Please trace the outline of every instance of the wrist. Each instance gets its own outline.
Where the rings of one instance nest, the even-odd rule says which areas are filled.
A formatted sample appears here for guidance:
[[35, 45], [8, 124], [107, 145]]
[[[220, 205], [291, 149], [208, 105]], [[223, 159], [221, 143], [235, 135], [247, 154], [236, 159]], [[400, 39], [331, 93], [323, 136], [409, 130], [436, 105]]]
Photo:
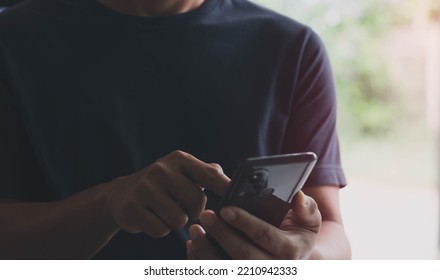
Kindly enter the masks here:
[[106, 230], [116, 232], [120, 229], [115, 220], [114, 215], [114, 204], [116, 193], [115, 187], [112, 180], [112, 182], [106, 183], [93, 187], [88, 191], [90, 191], [89, 196], [91, 200], [91, 206], [90, 204], [91, 211], [95, 216], [95, 220], [103, 226]]

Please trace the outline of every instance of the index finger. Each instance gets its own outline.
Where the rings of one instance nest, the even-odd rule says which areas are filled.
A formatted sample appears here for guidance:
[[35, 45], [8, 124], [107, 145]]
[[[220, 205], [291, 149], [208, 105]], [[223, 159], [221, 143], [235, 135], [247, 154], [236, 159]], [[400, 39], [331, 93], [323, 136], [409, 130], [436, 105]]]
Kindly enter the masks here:
[[212, 191], [218, 195], [223, 197], [227, 189], [230, 180], [223, 172], [223, 171], [219, 165], [206, 163], [198, 159], [192, 155], [188, 153], [181, 151], [175, 151], [160, 160], [170, 160], [176, 163], [181, 172], [187, 177], [197, 184]]

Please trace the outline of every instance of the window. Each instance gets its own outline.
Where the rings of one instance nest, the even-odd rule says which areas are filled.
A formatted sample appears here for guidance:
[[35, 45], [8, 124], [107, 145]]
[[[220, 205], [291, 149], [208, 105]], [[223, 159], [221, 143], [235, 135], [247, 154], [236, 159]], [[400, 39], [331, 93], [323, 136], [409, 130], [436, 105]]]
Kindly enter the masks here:
[[351, 240], [354, 259], [438, 259], [439, 218], [438, 207], [438, 139], [440, 115], [440, 24], [439, 2], [434, 0], [395, 0], [379, 1], [363, 0], [359, 1], [343, 0], [253, 0], [259, 3], [292, 17], [314, 28], [325, 42], [334, 68], [339, 96], [339, 116], [338, 128], [341, 142], [342, 160], [349, 185], [341, 191], [342, 208], [347, 231]]

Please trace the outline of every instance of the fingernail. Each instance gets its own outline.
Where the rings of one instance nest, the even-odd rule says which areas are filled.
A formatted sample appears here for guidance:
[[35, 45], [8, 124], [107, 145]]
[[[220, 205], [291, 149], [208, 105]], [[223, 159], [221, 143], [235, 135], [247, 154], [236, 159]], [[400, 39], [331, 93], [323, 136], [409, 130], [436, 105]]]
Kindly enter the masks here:
[[308, 204], [309, 200], [301, 190], [297, 195], [298, 195], [298, 199], [301, 204], [305, 206]]
[[232, 210], [229, 208], [223, 208], [220, 212], [221, 217], [226, 221], [232, 221], [236, 219], [236, 213]]
[[202, 224], [208, 227], [209, 227], [213, 226], [215, 222], [213, 217], [209, 215], [204, 215], [200, 217], [200, 220]]

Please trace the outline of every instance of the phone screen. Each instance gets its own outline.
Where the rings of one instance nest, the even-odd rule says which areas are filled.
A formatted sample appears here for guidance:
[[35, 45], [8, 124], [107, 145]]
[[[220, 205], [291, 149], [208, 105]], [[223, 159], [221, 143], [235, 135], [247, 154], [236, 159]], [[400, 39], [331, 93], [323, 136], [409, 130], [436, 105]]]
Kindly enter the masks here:
[[230, 189], [227, 195], [223, 201], [221, 206], [230, 205], [239, 206], [256, 216], [275, 226], [279, 226], [290, 206], [291, 201], [295, 194], [302, 188], [316, 161], [316, 155], [312, 153], [301, 153], [297, 154], [287, 154], [267, 157], [251, 158], [242, 163], [232, 179]]

